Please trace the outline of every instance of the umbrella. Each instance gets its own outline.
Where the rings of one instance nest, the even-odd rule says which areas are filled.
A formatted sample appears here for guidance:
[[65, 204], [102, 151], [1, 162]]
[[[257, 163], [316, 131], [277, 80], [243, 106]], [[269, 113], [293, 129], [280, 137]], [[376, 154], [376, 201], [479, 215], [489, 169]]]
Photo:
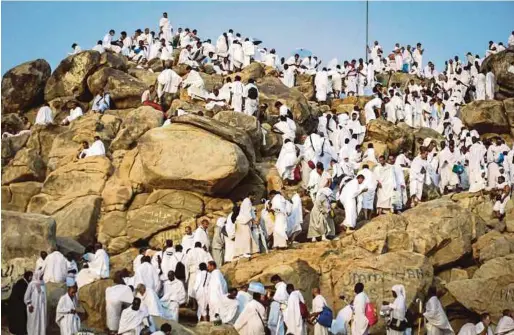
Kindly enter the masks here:
[[299, 54], [299, 57], [302, 58], [308, 57], [313, 55], [313, 53], [309, 50], [301, 48], [297, 48], [299, 49], [295, 49], [291, 54], [292, 55]]

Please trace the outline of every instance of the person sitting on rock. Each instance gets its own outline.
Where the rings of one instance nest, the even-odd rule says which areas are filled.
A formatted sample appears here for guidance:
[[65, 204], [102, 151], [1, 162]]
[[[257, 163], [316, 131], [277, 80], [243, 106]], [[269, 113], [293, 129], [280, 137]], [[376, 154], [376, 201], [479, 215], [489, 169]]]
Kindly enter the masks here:
[[35, 124], [37, 125], [41, 125], [45, 126], [49, 124], [53, 124], [54, 120], [53, 119], [53, 113], [48, 103], [46, 101], [40, 109], [39, 109], [35, 120]]
[[92, 109], [93, 112], [97, 112], [104, 113], [104, 111], [110, 108], [110, 95], [102, 89], [101, 88], [99, 92], [96, 96], [93, 102]]
[[62, 125], [68, 125], [74, 120], [82, 116], [83, 114], [82, 108], [74, 101], [72, 101], [70, 105], [71, 105], [70, 112], [69, 116], [68, 116], [62, 121]]
[[82, 149], [80, 153], [76, 156], [80, 159], [81, 159], [93, 156], [105, 156], [106, 150], [105, 152], [105, 147], [99, 136], [95, 136], [93, 144], [92, 144], [90, 148], [88, 141], [83, 141], [82, 144]]
[[159, 103], [159, 98], [157, 92], [155, 88], [155, 85], [150, 85], [148, 89], [143, 92], [141, 99], [142, 105], [147, 106], [149, 106], [157, 110], [162, 111], [162, 107]]

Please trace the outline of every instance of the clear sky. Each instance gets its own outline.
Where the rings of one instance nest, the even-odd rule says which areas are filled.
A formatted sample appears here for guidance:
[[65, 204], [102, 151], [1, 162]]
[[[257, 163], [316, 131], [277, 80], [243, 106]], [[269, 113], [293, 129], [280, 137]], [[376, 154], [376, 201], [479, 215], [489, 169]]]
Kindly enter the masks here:
[[[158, 30], [158, 21], [163, 11], [167, 11], [174, 27], [196, 28], [202, 38], [211, 38], [214, 43], [219, 34], [231, 28], [245, 36], [255, 37], [264, 41], [263, 46], [276, 49], [280, 56], [289, 56], [295, 48], [307, 48], [327, 62], [336, 56], [340, 60], [364, 57], [365, 35], [365, 2], [2, 2], [1, 33], [2, 40], [1, 67], [2, 74], [12, 67], [23, 62], [43, 57], [52, 65], [52, 71], [71, 49], [71, 43], [76, 42], [84, 49], [93, 47], [109, 29], [116, 29], [116, 38], [123, 29], [132, 34], [136, 28]], [[431, 60], [439, 67], [443, 66], [445, 60], [455, 55], [463, 57], [467, 51], [483, 55], [489, 40], [506, 43], [509, 35], [514, 28], [514, 2], [369, 2], [369, 41], [378, 40], [386, 52], [391, 51], [396, 42], [406, 45], [422, 42], [425, 49], [424, 62]]]

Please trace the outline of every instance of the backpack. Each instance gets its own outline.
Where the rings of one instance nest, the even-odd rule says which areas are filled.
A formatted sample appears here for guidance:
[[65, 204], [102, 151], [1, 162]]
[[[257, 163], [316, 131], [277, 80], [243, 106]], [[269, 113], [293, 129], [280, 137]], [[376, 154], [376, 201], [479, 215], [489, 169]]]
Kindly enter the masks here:
[[257, 99], [258, 95], [258, 90], [254, 87], [250, 87], [248, 90], [247, 94], [248, 98], [253, 100]]
[[328, 327], [327, 328], [331, 327], [333, 319], [333, 313], [331, 309], [326, 306], [324, 306], [321, 312], [318, 316], [317, 318], [317, 322], [324, 327]]
[[304, 320], [309, 318], [310, 316], [310, 314], [307, 307], [304, 302], [299, 301], [300, 311], [300, 313], [302, 317]]
[[378, 319], [375, 306], [373, 303], [367, 303], [365, 309], [365, 315], [368, 320], [368, 323], [370, 327], [374, 325], [378, 322]]
[[185, 266], [182, 262], [182, 259], [179, 261], [174, 254], [175, 259], [178, 261], [176, 265], [175, 272], [175, 277], [180, 280], [186, 280], [186, 270]]

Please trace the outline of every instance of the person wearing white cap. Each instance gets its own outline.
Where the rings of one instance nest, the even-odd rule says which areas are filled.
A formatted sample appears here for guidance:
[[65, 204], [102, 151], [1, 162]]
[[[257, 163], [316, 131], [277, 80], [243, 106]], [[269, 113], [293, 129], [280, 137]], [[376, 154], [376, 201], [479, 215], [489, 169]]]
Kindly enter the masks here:
[[267, 320], [266, 315], [266, 310], [261, 301], [262, 297], [265, 293], [264, 287], [261, 283], [251, 282], [249, 289], [253, 294], [253, 299], [249, 302], [247, 304], [244, 309], [235, 322], [234, 327], [240, 335], [257, 335], [264, 334]]

